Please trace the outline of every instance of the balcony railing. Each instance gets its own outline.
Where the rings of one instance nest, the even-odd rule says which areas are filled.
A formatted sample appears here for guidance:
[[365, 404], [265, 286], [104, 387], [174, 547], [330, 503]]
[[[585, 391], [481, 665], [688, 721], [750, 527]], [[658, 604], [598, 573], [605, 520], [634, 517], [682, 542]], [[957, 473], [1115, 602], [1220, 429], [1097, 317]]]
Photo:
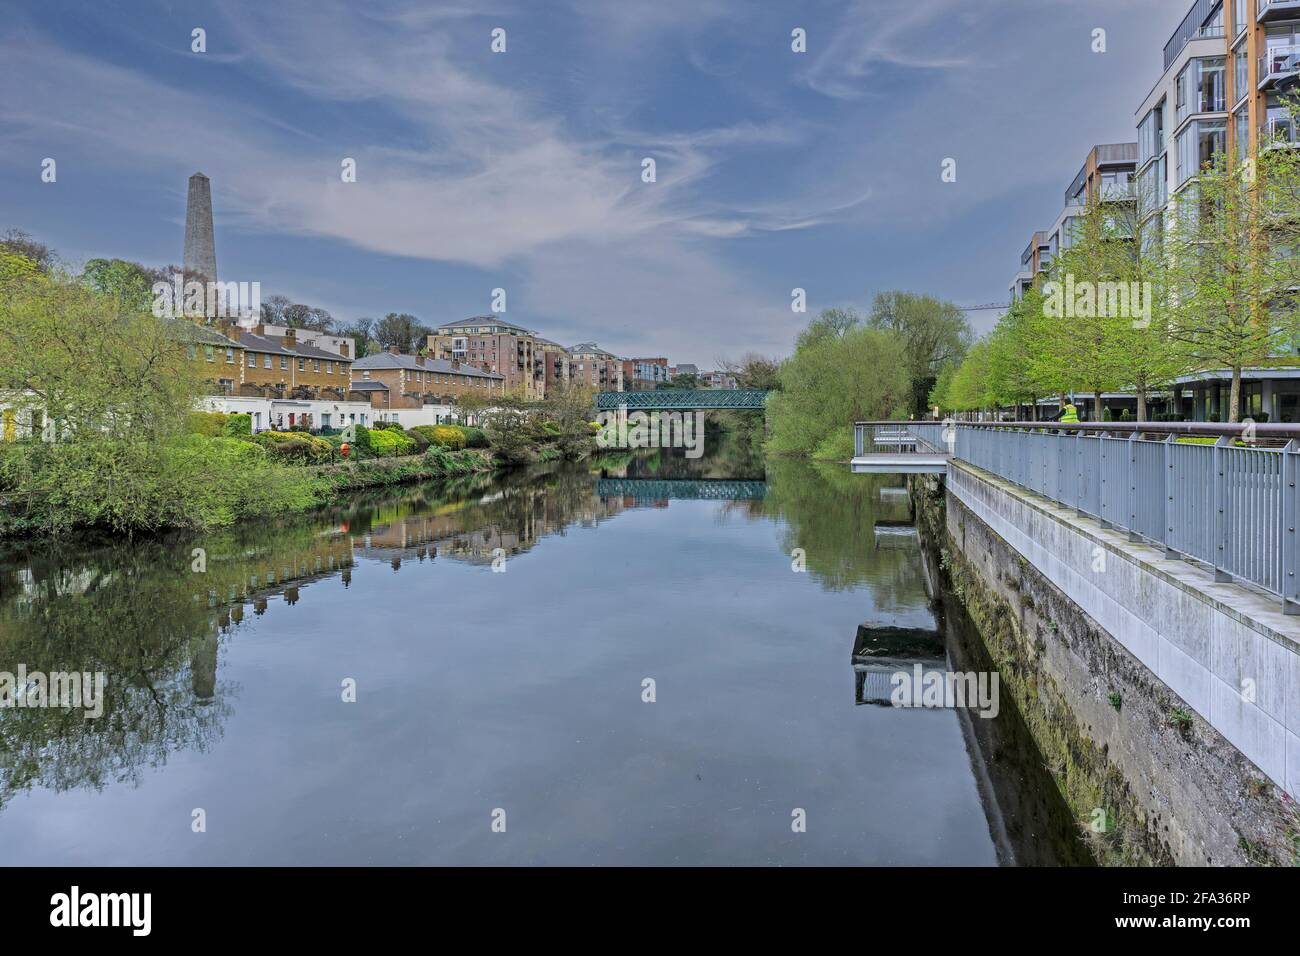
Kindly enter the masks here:
[[1282, 77], [1296, 73], [1300, 66], [1300, 45], [1270, 47], [1265, 54], [1260, 57], [1258, 67], [1258, 79], [1260, 87], [1273, 82]]
[[1257, 20], [1261, 22], [1293, 16], [1300, 12], [1300, 0], [1257, 0], [1258, 9]]
[[1265, 148], [1271, 145], [1295, 145], [1300, 144], [1295, 121], [1289, 114], [1284, 116], [1271, 116], [1260, 126], [1259, 133], [1260, 146]]

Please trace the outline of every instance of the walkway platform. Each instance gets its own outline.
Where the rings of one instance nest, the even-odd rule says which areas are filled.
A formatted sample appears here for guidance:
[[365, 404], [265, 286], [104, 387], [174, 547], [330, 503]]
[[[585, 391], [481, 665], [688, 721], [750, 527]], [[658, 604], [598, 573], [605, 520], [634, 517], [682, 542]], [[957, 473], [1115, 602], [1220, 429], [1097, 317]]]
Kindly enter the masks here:
[[888, 453], [872, 453], [856, 456], [851, 461], [851, 469], [853, 473], [864, 474], [944, 474], [947, 470], [949, 456], [940, 454], [917, 452], [892, 452]]
[[933, 437], [928, 442], [919, 432], [921, 427], [933, 429], [935, 423], [880, 423], [858, 422], [855, 426], [855, 455], [851, 461], [851, 472], [861, 474], [944, 474], [951, 456], [936, 448]]

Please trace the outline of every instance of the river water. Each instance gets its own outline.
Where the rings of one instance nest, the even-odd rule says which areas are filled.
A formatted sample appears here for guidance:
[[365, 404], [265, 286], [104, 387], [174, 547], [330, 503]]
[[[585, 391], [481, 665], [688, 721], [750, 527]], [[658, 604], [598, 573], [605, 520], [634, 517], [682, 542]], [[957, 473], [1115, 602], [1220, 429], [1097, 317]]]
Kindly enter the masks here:
[[319, 514], [209, 535], [0, 550], [0, 672], [103, 671], [107, 679], [101, 718], [66, 709], [0, 708], [0, 846], [7, 864], [810, 864], [966, 865], [1087, 863], [1077, 832], [1008, 700], [991, 719], [963, 708], [895, 708], [881, 698], [882, 660], [863, 656], [891, 634], [890, 666], [993, 671], [921, 549], [901, 480], [850, 475], [844, 466], [753, 460], [734, 453], [693, 461], [657, 452], [366, 494]]

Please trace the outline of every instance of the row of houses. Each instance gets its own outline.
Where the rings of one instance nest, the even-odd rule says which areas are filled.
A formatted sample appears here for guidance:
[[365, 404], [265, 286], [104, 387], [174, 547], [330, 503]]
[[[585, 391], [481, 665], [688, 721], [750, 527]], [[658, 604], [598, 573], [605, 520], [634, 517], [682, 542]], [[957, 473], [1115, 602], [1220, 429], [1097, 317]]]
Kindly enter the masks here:
[[187, 341], [192, 361], [201, 362], [214, 389], [204, 406], [212, 410], [250, 414], [255, 431], [306, 425], [314, 429], [397, 420], [405, 427], [458, 420], [457, 407], [466, 394], [491, 399], [507, 393], [539, 401], [564, 382], [599, 391], [652, 390], [682, 374], [694, 375], [704, 387], [735, 388], [735, 380], [722, 372], [702, 373], [693, 365], [670, 366], [665, 358], [621, 358], [589, 342], [568, 348], [495, 316], [480, 316], [439, 326], [413, 355], [394, 347], [357, 359], [353, 339], [310, 330], [264, 324], [246, 328], [232, 322], [184, 323], [177, 333]]
[[[1162, 49], [1162, 74], [1142, 100], [1135, 114], [1136, 141], [1093, 146], [1065, 192], [1063, 206], [1051, 227], [1032, 233], [1009, 289], [1013, 302], [1035, 283], [1060, 252], [1069, 247], [1074, 227], [1090, 201], [1136, 205], [1136, 214], [1116, 218], [1137, 223], [1134, 240], [1149, 249], [1161, 242], [1178, 193], [1193, 186], [1198, 169], [1225, 153], [1245, 161], [1263, 149], [1300, 142], [1283, 94], [1300, 80], [1300, 0], [1195, 0]], [[1243, 370], [1243, 415], [1259, 420], [1300, 422], [1300, 348], [1291, 348], [1263, 366]], [[1199, 421], [1225, 420], [1231, 372], [1214, 369], [1183, 377], [1156, 398], [1154, 412]], [[1135, 411], [1136, 397], [1128, 392], [1103, 395], [1103, 406], [1114, 418]], [[1089, 395], [1076, 401], [1090, 418], [1100, 419]]]

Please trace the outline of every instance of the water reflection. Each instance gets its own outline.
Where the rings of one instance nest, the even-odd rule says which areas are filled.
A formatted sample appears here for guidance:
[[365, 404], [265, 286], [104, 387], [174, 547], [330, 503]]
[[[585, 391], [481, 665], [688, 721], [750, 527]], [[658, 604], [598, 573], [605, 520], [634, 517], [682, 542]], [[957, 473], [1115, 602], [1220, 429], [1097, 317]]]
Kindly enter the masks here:
[[592, 475], [585, 470], [537, 468], [496, 480], [479, 476], [414, 489], [368, 493], [308, 519], [248, 526], [218, 534], [102, 543], [99, 547], [10, 548], [0, 554], [0, 670], [13, 672], [21, 662], [28, 671], [103, 671], [107, 676], [103, 719], [85, 721], [78, 710], [6, 708], [0, 711], [0, 809], [19, 791], [37, 786], [59, 791], [81, 786], [98, 789], [111, 782], [138, 782], [144, 768], [163, 766], [171, 753], [184, 750], [204, 752], [220, 734], [239, 687], [218, 679], [221, 650], [249, 615], [261, 617], [276, 599], [291, 607], [331, 580], [348, 589], [358, 559], [381, 560], [397, 572], [407, 561], [446, 560], [488, 565], [496, 554], [517, 555], [573, 524], [592, 527], [623, 510], [623, 500], [597, 496]]
[[[957, 666], [977, 653], [959, 642], [911, 523], [910, 502], [897, 479], [850, 475], [843, 467], [754, 460], [735, 450], [714, 460], [663, 451], [361, 495], [307, 518], [208, 535], [0, 552], [0, 669], [106, 671], [105, 718], [58, 710], [0, 710], [0, 828], [10, 822], [10, 846], [66, 792], [135, 787], [127, 801], [102, 805], [69, 843], [90, 862], [167, 862], [1006, 862], [1063, 860], [1072, 824], [1043, 796], [1027, 737], [1007, 715], [988, 721], [884, 708], [874, 674], [887, 665]], [[153, 834], [152, 818], [195, 787], [228, 804], [246, 854], [213, 842], [196, 858], [194, 844]], [[482, 800], [511, 802], [533, 826], [513, 844], [475, 842]], [[369, 670], [362, 687], [403, 705], [368, 707], [341, 723], [334, 695], [339, 675]], [[828, 822], [791, 841], [786, 806], [812, 803]], [[645, 673], [659, 676], [672, 704], [646, 710], [637, 695]], [[1048, 830], [1065, 849], [1019, 849]], [[790, 573], [796, 548], [807, 573]], [[491, 573], [503, 555], [513, 570]], [[313, 834], [339, 834], [327, 847]]]

